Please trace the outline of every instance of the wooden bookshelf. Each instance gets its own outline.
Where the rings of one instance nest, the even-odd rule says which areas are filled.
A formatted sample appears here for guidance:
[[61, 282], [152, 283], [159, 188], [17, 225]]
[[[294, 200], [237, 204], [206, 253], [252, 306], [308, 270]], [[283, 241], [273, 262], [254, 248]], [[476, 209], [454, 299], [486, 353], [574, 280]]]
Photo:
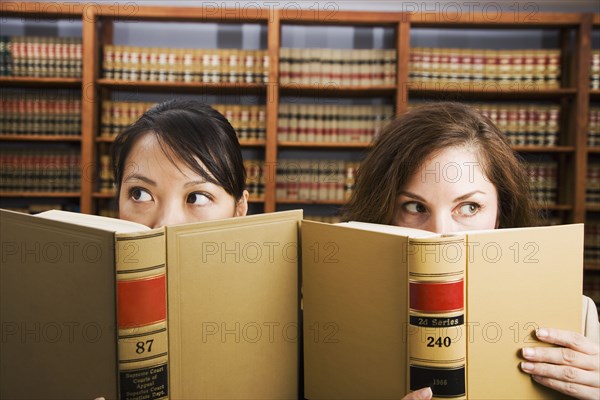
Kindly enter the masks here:
[[[18, 18], [24, 21], [33, 20], [37, 22], [54, 23], [60, 20], [75, 21], [81, 21], [84, 8], [83, 4], [20, 2], [6, 2], [1, 5], [3, 19]], [[6, 93], [14, 92], [19, 94], [19, 89], [26, 89], [30, 91], [34, 89], [47, 90], [81, 90], [83, 80], [79, 77], [47, 77], [25, 76], [0, 76], [0, 88], [10, 89]], [[72, 145], [77, 144], [82, 148], [82, 135], [8, 134], [1, 134], [0, 139], [0, 146], [11, 143], [9, 148], [26, 148], [37, 142], [52, 145], [64, 143]], [[31, 199], [49, 198], [54, 199], [69, 199], [72, 204], [76, 199], [81, 204], [81, 199], [91, 194], [80, 190], [71, 192], [59, 191], [0, 191], [0, 198], [7, 199], [16, 199], [24, 204]]]
[[[517, 152], [553, 155], [565, 163], [564, 178], [570, 184], [560, 188], [564, 205], [546, 208], [565, 212], [567, 222], [581, 222], [585, 220], [585, 184], [588, 154], [600, 154], [600, 148], [587, 147], [587, 116], [590, 100], [600, 99], [600, 90], [591, 90], [588, 86], [589, 66], [583, 61], [589, 59], [591, 30], [600, 28], [600, 14], [534, 13], [530, 10], [512, 11], [493, 18], [476, 12], [459, 15], [444, 13], [357, 12], [333, 10], [284, 10], [262, 9], [244, 13], [241, 9], [146, 6], [130, 4], [102, 4], [86, 8], [81, 4], [15, 2], [3, 7], [3, 16], [27, 19], [77, 19], [82, 21], [83, 53], [84, 62], [81, 78], [50, 78], [0, 77], [0, 87], [22, 88], [84, 88], [82, 107], [82, 137], [58, 136], [1, 135], [0, 142], [80, 142], [82, 165], [94, 165], [100, 147], [107, 148], [114, 139], [99, 136], [100, 104], [112, 91], [180, 94], [233, 94], [266, 96], [266, 139], [259, 141], [239, 140], [243, 147], [264, 150], [264, 163], [275, 166], [280, 160], [279, 153], [281, 149], [337, 151], [367, 150], [367, 143], [330, 143], [278, 141], [277, 134], [280, 96], [358, 98], [381, 97], [390, 98], [395, 105], [395, 112], [398, 116], [407, 110], [409, 95], [425, 99], [551, 101], [562, 106], [561, 139], [558, 146], [513, 146]], [[267, 34], [266, 48], [270, 58], [267, 84], [127, 81], [101, 78], [100, 71], [102, 63], [100, 48], [113, 42], [114, 23], [119, 21], [178, 22], [233, 24], [251, 23], [266, 26]], [[562, 87], [554, 89], [539, 88], [529, 85], [514, 86], [462, 84], [430, 85], [408, 83], [411, 30], [420, 28], [445, 29], [549, 29], [560, 31], [562, 50], [569, 49], [569, 60], [563, 60]], [[394, 28], [397, 57], [396, 84], [373, 86], [305, 85], [279, 85], [279, 55], [283, 25], [381, 27]], [[108, 198], [97, 194], [94, 179], [82, 179], [80, 199], [81, 212], [97, 212], [95, 200]], [[268, 179], [265, 184], [264, 207], [265, 213], [276, 210], [278, 204], [302, 204], [297, 201], [275, 199], [275, 179]], [[570, 48], [568, 37], [574, 33], [576, 38], [574, 48]], [[27, 193], [23, 197], [34, 197]]]
[[457, 83], [433, 83], [429, 84], [417, 83], [409, 83], [409, 94], [439, 99], [442, 94], [447, 97], [454, 97], [458, 99], [469, 100], [487, 99], [504, 100], [527, 100], [558, 99], [572, 97], [577, 94], [577, 88], [561, 88], [555, 89], [537, 88], [532, 85], [512, 85], [479, 84], [465, 83], [461, 84]]
[[0, 135], [0, 141], [12, 141], [35, 142], [45, 142], [43, 141], [52, 142], [81, 142], [81, 136], [69, 135], [24, 135], [20, 134], [12, 135], [2, 134], [4, 135]]
[[288, 141], [278, 141], [278, 146], [284, 148], [297, 148], [320, 149], [366, 149], [370, 147], [370, 143], [356, 143], [334, 142], [330, 143], [324, 142], [310, 142]]
[[4, 191], [0, 193], [0, 197], [13, 198], [38, 198], [42, 197], [53, 198], [76, 198], [81, 196], [81, 192], [44, 192], [28, 191], [18, 192]]
[[114, 90], [146, 92], [188, 93], [207, 93], [230, 94], [265, 94], [268, 85], [255, 83], [212, 83], [190, 82], [175, 82], [143, 81], [126, 81], [106, 79], [97, 79], [96, 83], [101, 87]]
[[16, 87], [37, 88], [41, 87], [48, 88], [81, 88], [82, 80], [79, 78], [63, 78], [41, 77], [8, 77], [2, 76], [0, 79], [0, 86], [5, 87]]
[[363, 97], [386, 96], [394, 95], [397, 89], [396, 86], [380, 85], [382, 86], [344, 86], [332, 84], [312, 85], [306, 85], [287, 84], [281, 85], [280, 90], [282, 95], [297, 95], [306, 96], [329, 97]]
[[316, 205], [341, 205], [345, 204], [345, 200], [320, 200], [300, 199], [277, 199], [278, 204], [295, 204], [302, 205], [307, 204]]

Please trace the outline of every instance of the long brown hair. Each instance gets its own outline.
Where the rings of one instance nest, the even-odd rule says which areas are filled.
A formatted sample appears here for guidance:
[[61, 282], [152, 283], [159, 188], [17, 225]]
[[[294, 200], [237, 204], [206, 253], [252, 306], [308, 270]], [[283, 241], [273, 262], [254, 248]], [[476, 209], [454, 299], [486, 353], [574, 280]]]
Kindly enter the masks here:
[[468, 106], [456, 103], [433, 103], [413, 109], [387, 126], [376, 140], [357, 173], [355, 189], [348, 203], [343, 210], [343, 219], [384, 224], [393, 224], [394, 209], [397, 197], [409, 180], [428, 157], [444, 149], [452, 147], [468, 147], [476, 150], [485, 175], [498, 191], [498, 204], [499, 228], [522, 227], [536, 225], [536, 211], [529, 190], [529, 182], [526, 170], [511, 148], [507, 139], [492, 121]]

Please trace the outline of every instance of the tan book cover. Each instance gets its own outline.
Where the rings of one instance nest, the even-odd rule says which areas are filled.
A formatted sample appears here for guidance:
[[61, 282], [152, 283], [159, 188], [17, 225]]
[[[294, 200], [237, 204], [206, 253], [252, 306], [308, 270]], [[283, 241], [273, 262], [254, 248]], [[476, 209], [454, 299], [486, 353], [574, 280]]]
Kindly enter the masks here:
[[[582, 331], [581, 308], [583, 251], [583, 225], [493, 230], [442, 236], [422, 231], [373, 224], [351, 223], [332, 225], [303, 221], [302, 232], [305, 397], [309, 399], [400, 399], [411, 390], [413, 368], [433, 363], [437, 372], [442, 371], [459, 380], [443, 379], [417, 380], [421, 386], [432, 386], [436, 398], [505, 399], [537, 399], [560, 398], [559, 394], [534, 383], [519, 367], [521, 347], [544, 345], [533, 335], [534, 329], [541, 326]], [[425, 315], [419, 305], [432, 300], [413, 289], [421, 280], [455, 285], [457, 294], [464, 288], [464, 294], [459, 307], [449, 307], [442, 312]], [[463, 375], [453, 373], [461, 363]]]
[[[302, 211], [291, 211], [166, 227], [152, 230], [128, 221], [57, 211], [35, 216], [0, 210], [2, 249], [0, 268], [0, 317], [3, 333], [0, 361], [0, 397], [14, 399], [49, 398], [74, 399], [115, 398], [196, 399], [293, 399], [298, 397], [298, 308], [298, 232]], [[131, 291], [131, 285], [151, 285], [151, 290]], [[166, 310], [159, 310], [161, 292]], [[131, 299], [126, 305], [117, 299]], [[158, 305], [148, 309], [146, 302]]]

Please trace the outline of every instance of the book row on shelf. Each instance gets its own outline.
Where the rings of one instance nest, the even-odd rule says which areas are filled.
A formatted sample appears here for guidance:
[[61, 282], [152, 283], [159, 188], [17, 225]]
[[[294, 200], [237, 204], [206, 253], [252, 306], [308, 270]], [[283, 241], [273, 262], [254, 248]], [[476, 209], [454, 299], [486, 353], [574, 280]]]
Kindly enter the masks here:
[[280, 70], [280, 83], [286, 85], [291, 83], [304, 85], [327, 84], [339, 86], [365, 86], [394, 85], [396, 81], [396, 50], [378, 49], [357, 49], [281, 48], [279, 64]]
[[600, 163], [591, 161], [588, 165], [587, 173], [586, 194], [586, 204], [591, 205], [600, 205]]
[[541, 162], [526, 162], [526, 169], [529, 177], [531, 194], [534, 200], [541, 205], [556, 205], [557, 203], [558, 186], [557, 177], [557, 171], [558, 167], [555, 162], [545, 161]]
[[342, 202], [348, 199], [354, 188], [355, 178], [359, 163], [340, 160], [301, 160], [287, 159], [278, 161], [276, 177], [276, 198], [280, 200], [317, 201], [329, 201]]
[[329, 104], [323, 105], [314, 105], [291, 103], [284, 103], [279, 105], [278, 120], [278, 141], [290, 141], [322, 143], [358, 143], [369, 144], [385, 124], [389, 122], [394, 116], [394, 111], [392, 105], [333, 105]]
[[595, 303], [597, 307], [600, 307], [600, 274], [587, 274], [584, 280], [583, 287], [583, 294], [591, 298]]
[[[545, 146], [549, 147], [557, 145], [560, 128], [560, 105], [540, 105], [528, 103], [472, 103], [470, 105], [492, 120], [502, 132], [506, 134], [512, 146]], [[409, 105], [409, 110], [415, 106]]]
[[595, 107], [590, 107], [588, 123], [588, 146], [600, 146], [600, 107]]
[[183, 82], [222, 83], [263, 83], [267, 81], [268, 73], [269, 58], [266, 50], [216, 49], [185, 49], [105, 45], [103, 60], [103, 78], [110, 79], [132, 81]]
[[414, 83], [476, 82], [480, 83], [491, 82], [501, 84], [512, 84], [517, 83], [534, 84], [538, 87], [551, 88], [560, 88], [560, 77], [561, 73], [560, 62], [560, 50], [542, 50], [538, 49], [518, 50], [464, 49], [452, 48], [435, 48], [417, 47], [411, 49], [409, 61], [409, 80]]
[[[211, 106], [225, 116], [236, 130], [239, 139], [246, 140], [264, 140], [266, 136], [266, 106], [262, 105], [220, 104], [214, 104]], [[120, 102], [104, 101], [102, 104], [102, 112], [100, 133], [100, 137], [113, 138], [126, 127], [134, 122], [147, 110], [156, 104], [147, 102]]]
[[53, 92], [43, 91], [45, 92], [18, 93], [5, 93], [0, 96], [0, 133], [8, 135], [58, 135], [81, 136], [81, 96], [79, 92], [57, 91]]
[[558, 136], [560, 128], [560, 106], [556, 105], [512, 104], [474, 104], [473, 106], [477, 109], [484, 115], [490, 118], [498, 127], [503, 132], [507, 135], [510, 142], [513, 146], [555, 146], [558, 142]]
[[584, 262], [587, 264], [600, 264], [600, 221], [596, 220], [592, 220], [585, 223], [584, 242]]
[[81, 169], [81, 159], [79, 149], [75, 148], [35, 149], [29, 147], [24, 149], [0, 148], [0, 192], [76, 192], [80, 191]]
[[26, 36], [0, 36], [0, 76], [31, 77], [45, 77], [76, 78], [81, 77], [82, 65], [82, 38], [70, 37]]
[[251, 199], [264, 199], [265, 189], [264, 161], [255, 159], [243, 159], [244, 166], [246, 173], [246, 190], [248, 190]]
[[600, 89], [600, 50], [592, 50], [591, 58], [590, 73], [590, 87], [593, 89]]

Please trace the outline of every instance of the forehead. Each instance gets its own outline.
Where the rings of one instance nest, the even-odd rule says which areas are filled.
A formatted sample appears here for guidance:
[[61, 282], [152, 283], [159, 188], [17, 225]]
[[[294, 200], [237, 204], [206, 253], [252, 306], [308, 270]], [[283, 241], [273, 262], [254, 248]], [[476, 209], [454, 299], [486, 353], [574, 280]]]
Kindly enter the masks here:
[[474, 149], [470, 147], [451, 147], [440, 151], [430, 155], [416, 171], [412, 178], [409, 180], [408, 185], [422, 184], [425, 185], [453, 184], [460, 183], [463, 185], [470, 184], [477, 186], [486, 183], [491, 184], [487, 179], [484, 173], [478, 152]]
[[[192, 175], [198, 175], [198, 173], [188, 166], [174, 150], [165, 145], [161, 145], [156, 135], [152, 132], [147, 132], [137, 138], [133, 144], [125, 162], [129, 173], [134, 173], [130, 170], [135, 168], [139, 172], [165, 171], [170, 172], [176, 171], [187, 176]], [[203, 167], [202, 163], [198, 160], [199, 165]]]

